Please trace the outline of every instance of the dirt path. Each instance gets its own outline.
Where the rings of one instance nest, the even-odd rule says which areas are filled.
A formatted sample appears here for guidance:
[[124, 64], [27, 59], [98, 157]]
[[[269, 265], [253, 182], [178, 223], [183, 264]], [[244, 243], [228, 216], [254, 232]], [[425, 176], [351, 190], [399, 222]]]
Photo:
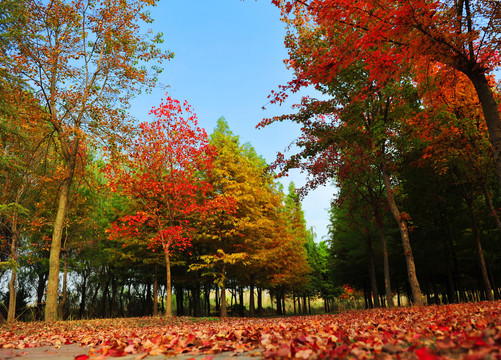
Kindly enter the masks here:
[[[19, 360], [75, 360], [76, 356], [89, 354], [89, 348], [80, 346], [75, 343], [70, 345], [64, 345], [58, 348], [51, 346], [46, 346], [21, 349], [0, 349], [0, 360], [18, 359]], [[251, 356], [248, 354], [240, 354], [236, 356], [233, 352], [210, 355], [205, 354], [201, 355], [181, 354], [175, 357], [171, 357], [171, 359], [180, 360], [187, 360], [192, 359], [201, 360], [205, 359], [220, 360], [232, 359], [245, 360], [255, 360], [262, 359], [262, 357]], [[142, 359], [145, 354], [135, 354], [115, 358], [122, 360], [133, 360]], [[167, 360], [166, 355], [158, 355], [154, 356], [145, 356], [144, 359], [149, 360]], [[112, 359], [112, 357], [107, 357], [98, 354], [91, 356], [89, 360]]]

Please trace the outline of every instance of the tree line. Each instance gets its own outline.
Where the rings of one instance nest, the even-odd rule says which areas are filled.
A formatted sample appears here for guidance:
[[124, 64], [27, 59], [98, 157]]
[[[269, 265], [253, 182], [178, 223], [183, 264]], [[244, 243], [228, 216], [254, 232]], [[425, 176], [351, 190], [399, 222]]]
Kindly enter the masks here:
[[[5, 285], [0, 313], [5, 320], [132, 316], [173, 312], [196, 315], [263, 314], [263, 290], [271, 292], [277, 314], [286, 313], [286, 299], [293, 299], [294, 312], [309, 312], [312, 297], [322, 297], [325, 311], [336, 311], [335, 300], [358, 297], [369, 307], [401, 305], [403, 293], [412, 304], [456, 302], [499, 298], [499, 160], [499, 90], [492, 72], [499, 64], [497, 53], [500, 12], [498, 2], [364, 1], [271, 1], [281, 8], [287, 27], [288, 66], [294, 70], [295, 78], [273, 94], [272, 102], [281, 103], [289, 93], [311, 85], [322, 93], [322, 99], [303, 98], [296, 113], [262, 121], [261, 127], [280, 120], [300, 123], [302, 134], [295, 142], [301, 152], [286, 156], [281, 154], [269, 167], [249, 144], [241, 144], [222, 118], [211, 136], [201, 129], [189, 104], [169, 98], [152, 111], [153, 121], [138, 123], [126, 110], [135, 94], [155, 87], [162, 64], [174, 55], [162, 49], [162, 34], [141, 33], [140, 28], [152, 21], [144, 1], [54, 1], [8, 0], [0, 4], [0, 86], [1, 279]], [[333, 182], [339, 188], [332, 206], [329, 238], [317, 243], [313, 230], [306, 227], [299, 197], [318, 185]], [[269, 171], [275, 169], [280, 176], [298, 167], [310, 176], [299, 195], [291, 184], [286, 196]], [[245, 309], [243, 297], [254, 293]], [[226, 295], [232, 293], [229, 310]]]
[[405, 289], [413, 304], [451, 302], [499, 298], [499, 230], [499, 118], [499, 84], [493, 74], [499, 68], [500, 8], [496, 1], [345, 1], [313, 0], [309, 1], [272, 1], [281, 9], [288, 31], [285, 42], [289, 52], [287, 63], [294, 72], [294, 79], [272, 94], [272, 103], [282, 103], [289, 94], [310, 86], [322, 93], [321, 99], [303, 97], [296, 113], [263, 120], [259, 125], [266, 126], [279, 121], [292, 121], [300, 124], [302, 135], [295, 141], [301, 151], [287, 157], [280, 155], [274, 166], [283, 173], [298, 168], [309, 174], [309, 181], [303, 189], [304, 194], [321, 184], [333, 181], [339, 189], [331, 215], [331, 264], [338, 280], [350, 282], [365, 292], [366, 304], [393, 306], [395, 292]]

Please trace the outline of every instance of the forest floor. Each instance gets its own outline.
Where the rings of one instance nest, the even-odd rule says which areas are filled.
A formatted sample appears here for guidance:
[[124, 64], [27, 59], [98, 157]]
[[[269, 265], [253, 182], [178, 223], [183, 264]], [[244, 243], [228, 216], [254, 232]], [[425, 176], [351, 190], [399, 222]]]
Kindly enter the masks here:
[[438, 359], [501, 359], [501, 301], [437, 306], [413, 307], [349, 311], [331, 315], [297, 316], [277, 318], [205, 318], [199, 319], [187, 317], [160, 318], [102, 319], [58, 322], [49, 324], [37, 322], [6, 325], [0, 326], [0, 359], [31, 359], [78, 360], [120, 357], [125, 360], [140, 359], [163, 359], [167, 356], [174, 356], [178, 359], [226, 359], [236, 356], [239, 360], [261, 358], [283, 359], [288, 358], [313, 359], [319, 358], [382, 359], [394, 358], [427, 360]]

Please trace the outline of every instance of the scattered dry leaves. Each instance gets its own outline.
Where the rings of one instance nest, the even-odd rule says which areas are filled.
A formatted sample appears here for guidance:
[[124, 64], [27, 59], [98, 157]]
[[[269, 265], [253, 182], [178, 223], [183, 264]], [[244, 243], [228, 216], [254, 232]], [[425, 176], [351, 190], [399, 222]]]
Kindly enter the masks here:
[[162, 318], [103, 319], [95, 320], [58, 322], [50, 324], [42, 323], [21, 323], [0, 326], [0, 349], [20, 349], [48, 345], [58, 347], [73, 343], [90, 347], [87, 355], [81, 355], [75, 359], [117, 357], [133, 354], [143, 355], [214, 354], [223, 352], [242, 353], [269, 358], [321, 359], [325, 358], [376, 359], [388, 359], [392, 358], [428, 360], [461, 358], [471, 360], [491, 358], [501, 358], [501, 301], [452, 305], [351, 311], [333, 315], [303, 316], [280, 318], [241, 319], [237, 318], [222, 319]]

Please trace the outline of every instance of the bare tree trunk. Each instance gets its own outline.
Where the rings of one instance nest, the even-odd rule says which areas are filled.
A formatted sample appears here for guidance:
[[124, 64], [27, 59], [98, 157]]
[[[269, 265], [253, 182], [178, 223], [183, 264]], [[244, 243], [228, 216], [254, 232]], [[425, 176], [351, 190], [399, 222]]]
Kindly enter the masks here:
[[165, 247], [164, 251], [165, 255], [166, 267], [166, 277], [167, 275], [166, 284], [166, 309], [165, 316], [168, 317], [172, 317], [172, 294], [171, 273], [170, 260], [169, 251], [168, 247]]
[[158, 316], [158, 264], [159, 263], [155, 262], [154, 271], [154, 277], [153, 296], [154, 300], [153, 305], [153, 316]]
[[17, 290], [17, 269], [16, 267], [12, 267], [11, 278], [9, 282], [9, 306], [8, 311], [7, 322], [10, 323], [14, 322], [16, 319], [16, 315], [15, 317], [16, 312]]
[[67, 258], [67, 253], [65, 250], [63, 253], [64, 273], [63, 278], [62, 293], [63, 295], [61, 301], [58, 306], [58, 319], [60, 320], [64, 320], [63, 318], [64, 314], [63, 312], [63, 308], [67, 299], [67, 267], [68, 263]]
[[87, 289], [87, 269], [85, 269], [82, 276], [83, 276], [83, 281], [81, 287], [81, 297], [78, 315], [79, 318], [82, 318], [85, 310], [86, 295]]
[[227, 315], [226, 296], [226, 280], [225, 267], [223, 264], [222, 275], [223, 277], [221, 285], [221, 317], [227, 317], [228, 313]]
[[459, 67], [459, 70], [466, 74], [467, 76], [472, 82], [475, 88], [483, 111], [489, 134], [489, 140], [492, 146], [496, 175], [497, 173], [498, 180], [501, 184], [501, 121], [498, 106], [485, 73], [480, 70], [470, 70]]
[[415, 305], [423, 305], [423, 300], [421, 291], [417, 277], [416, 272], [414, 258], [412, 252], [406, 220], [402, 216], [397, 206], [393, 195], [393, 191], [388, 173], [384, 162], [381, 167], [383, 179], [389, 207], [392, 214], [399, 227], [406, 261], [408, 278]]
[[249, 316], [253, 317], [255, 314], [254, 290], [254, 276], [251, 275], [250, 280], [249, 300]]
[[486, 204], [495, 222], [497, 228], [500, 233], [501, 233], [501, 220], [500, 220], [496, 210], [494, 207], [491, 194], [485, 183], [483, 185], [483, 190], [485, 198]]
[[13, 215], [12, 228], [12, 232], [11, 249], [10, 258], [15, 262], [12, 265], [11, 274], [11, 278], [9, 282], [9, 305], [7, 318], [7, 322], [11, 323], [16, 320], [16, 313], [17, 291], [17, 247], [18, 237], [17, 214]]
[[257, 294], [257, 311], [259, 315], [262, 315], [263, 311], [262, 302], [262, 288], [260, 287], [258, 287]]
[[61, 241], [63, 232], [64, 222], [66, 215], [69, 199], [70, 190], [73, 174], [74, 164], [73, 167], [67, 170], [69, 173], [64, 180], [60, 189], [59, 193], [58, 210], [57, 208], [56, 218], [54, 222], [52, 239], [50, 251], [49, 266], [49, 274], [47, 288], [45, 315], [45, 321], [49, 322], [57, 320], [58, 295], [60, 263]]
[[192, 290], [194, 306], [193, 305], [194, 311], [194, 316], [196, 317], [200, 317], [201, 315], [201, 297], [200, 295], [201, 291], [200, 282], [201, 281], [197, 280], [194, 285], [193, 289]]
[[374, 209], [376, 221], [376, 224], [378, 228], [379, 234], [381, 240], [383, 257], [384, 282], [385, 286], [385, 294], [388, 306], [389, 307], [394, 307], [394, 303], [392, 294], [391, 289], [390, 272], [389, 265], [389, 259], [387, 246], [386, 239], [382, 217], [376, 204]]
[[[367, 240], [369, 263], [369, 273], [370, 277], [372, 294], [374, 298], [374, 307], [378, 308], [382, 306], [381, 305], [379, 299], [379, 292], [377, 286], [376, 272], [375, 267], [374, 254], [372, 246], [372, 237], [368, 233]], [[369, 297], [371, 296], [369, 293]]]
[[491, 301], [494, 300], [492, 289], [488, 276], [487, 269], [485, 261], [481, 244], [479, 231], [475, 211], [473, 205], [472, 199], [468, 196], [466, 200], [467, 201], [471, 216], [473, 233], [477, 252], [481, 273], [487, 299]]
[[282, 314], [285, 315], [286, 315], [287, 311], [286, 312], [285, 297], [285, 292], [283, 288], [281, 291], [282, 310]]

